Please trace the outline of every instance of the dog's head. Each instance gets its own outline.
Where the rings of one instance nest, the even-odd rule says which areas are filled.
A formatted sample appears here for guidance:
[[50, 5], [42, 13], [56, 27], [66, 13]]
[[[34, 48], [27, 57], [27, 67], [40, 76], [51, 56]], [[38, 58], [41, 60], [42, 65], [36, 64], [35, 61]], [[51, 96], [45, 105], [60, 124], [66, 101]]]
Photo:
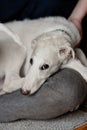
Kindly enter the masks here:
[[50, 74], [52, 69], [53, 71], [56, 70], [52, 68], [58, 68], [56, 69], [60, 68], [61, 64], [63, 64], [67, 63], [67, 62], [71, 57], [74, 58], [74, 51], [67, 38], [65, 38], [65, 36], [60, 32], [54, 31], [50, 31], [52, 32], [48, 32], [41, 35], [36, 38], [32, 41], [32, 49], [33, 51], [31, 56], [30, 61], [31, 66], [35, 64], [36, 61], [39, 66], [39, 68], [43, 68], [45, 66], [43, 65], [48, 66], [50, 67], [44, 68], [45, 71], [47, 68], [47, 71], [50, 70]]
[[57, 24], [58, 25], [53, 28], [51, 28], [46, 32], [45, 32], [36, 38], [32, 41], [32, 49], [33, 51], [30, 59], [26, 60], [28, 61], [27, 67], [28, 67], [30, 63], [30, 66], [28, 72], [26, 68], [26, 73], [28, 76], [29, 84], [25, 85], [24, 87], [25, 93], [27, 89], [28, 90], [29, 90], [31, 95], [33, 93], [45, 82], [47, 78], [58, 70], [60, 69], [62, 64], [66, 64], [70, 58], [74, 58], [74, 52], [72, 48], [74, 48], [79, 42], [81, 38], [78, 30], [73, 23], [64, 18], [60, 17], [56, 18], [55, 16], [54, 20]]
[[29, 62], [30, 65], [27, 76], [28, 74], [29, 85], [28, 83], [27, 88], [23, 88], [28, 90], [31, 92], [29, 93], [34, 93], [43, 83], [47, 78], [55, 72], [60, 69], [61, 65], [67, 63], [67, 62], [72, 56], [74, 59], [74, 52], [69, 43], [67, 39], [64, 37], [63, 36], [61, 32], [51, 31], [53, 32], [48, 32], [43, 34], [39, 36], [35, 39], [32, 42], [32, 47], [33, 51], [31, 57], [28, 62]]

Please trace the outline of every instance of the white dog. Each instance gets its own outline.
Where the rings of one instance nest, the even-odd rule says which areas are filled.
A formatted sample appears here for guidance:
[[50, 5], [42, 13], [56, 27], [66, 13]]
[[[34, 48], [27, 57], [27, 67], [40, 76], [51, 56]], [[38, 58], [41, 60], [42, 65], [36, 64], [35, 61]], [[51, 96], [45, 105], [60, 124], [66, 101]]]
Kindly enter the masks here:
[[[14, 91], [20, 88], [22, 88], [22, 93], [27, 94], [31, 94], [37, 91], [40, 87], [46, 80], [49, 76], [61, 68], [66, 68], [66, 67], [75, 69], [76, 70], [82, 75], [85, 80], [87, 80], [86, 76], [87, 74], [86, 73], [87, 69], [83, 64], [87, 65], [86, 61], [86, 57], [84, 55], [81, 50], [76, 50], [76, 54], [73, 49], [79, 42], [80, 40], [80, 35], [77, 29], [74, 24], [64, 18], [60, 17], [49, 17], [47, 18], [43, 18], [35, 20], [16, 21], [4, 24], [0, 24], [0, 78], [4, 80], [2, 85], [1, 88], [0, 94], [9, 93]], [[82, 58], [79, 58], [81, 54]]]

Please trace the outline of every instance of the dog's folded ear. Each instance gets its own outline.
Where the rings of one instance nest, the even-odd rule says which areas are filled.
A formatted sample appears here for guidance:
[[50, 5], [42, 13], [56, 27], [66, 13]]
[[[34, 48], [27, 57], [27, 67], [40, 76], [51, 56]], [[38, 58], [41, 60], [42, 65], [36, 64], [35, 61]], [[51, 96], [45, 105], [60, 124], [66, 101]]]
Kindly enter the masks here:
[[75, 53], [73, 49], [71, 47], [67, 46], [61, 46], [59, 49], [59, 50], [58, 54], [61, 59], [65, 59], [66, 57], [70, 57], [75, 58]]

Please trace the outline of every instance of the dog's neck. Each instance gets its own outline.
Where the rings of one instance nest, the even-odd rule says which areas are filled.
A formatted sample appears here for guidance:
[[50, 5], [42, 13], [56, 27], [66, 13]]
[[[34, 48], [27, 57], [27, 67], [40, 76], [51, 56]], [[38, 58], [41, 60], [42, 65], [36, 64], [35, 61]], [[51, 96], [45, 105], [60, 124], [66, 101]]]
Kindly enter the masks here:
[[46, 32], [46, 33], [49, 32], [59, 32], [57, 33], [61, 32], [62, 33], [62, 37], [63, 35], [64, 37], [68, 42], [68, 44], [69, 42], [72, 47], [73, 43], [73, 38], [69, 32], [68, 33], [67, 29], [63, 29], [60, 27], [58, 28], [52, 29]]
[[70, 34], [65, 30], [61, 29], [57, 29], [53, 31], [57, 31], [60, 32], [58, 31], [62, 32], [66, 35], [72, 40], [72, 38]]

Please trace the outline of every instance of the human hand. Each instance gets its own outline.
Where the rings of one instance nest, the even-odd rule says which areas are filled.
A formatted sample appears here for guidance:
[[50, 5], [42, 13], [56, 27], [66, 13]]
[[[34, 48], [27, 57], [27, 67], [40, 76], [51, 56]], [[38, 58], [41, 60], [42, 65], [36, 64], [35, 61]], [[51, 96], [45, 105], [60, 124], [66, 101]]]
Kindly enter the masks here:
[[86, 16], [87, 12], [87, 0], [79, 0], [77, 4], [71, 14], [68, 19], [69, 20], [74, 23], [78, 30], [79, 30], [81, 36], [82, 38], [82, 21], [85, 16]]

